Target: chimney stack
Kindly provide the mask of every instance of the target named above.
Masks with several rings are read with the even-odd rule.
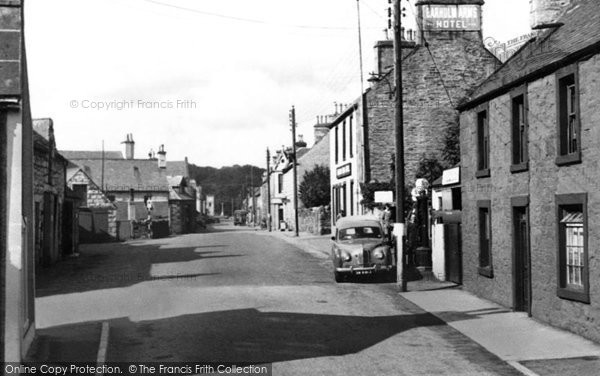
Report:
[[[571,4],[572,0],[530,0],[530,25],[532,29],[536,30],[556,27],[561,25],[558,21],[565,8]]]
[[[307,143],[303,140],[303,135],[298,135],[298,140],[296,142],[296,147],[299,148],[303,148],[307,147]]]
[[[129,160],[135,159],[134,158],[134,149],[135,143],[133,139],[133,135],[131,134],[127,134],[126,136],[126,140],[122,142],[125,146],[125,158]]]
[[[160,145],[158,153],[157,151],[158,157],[158,167],[162,169],[166,169],[166,163],[167,165],[166,158],[166,152],[164,149],[164,144],[163,144],[161,145]]]
[[[330,116],[324,115],[326,116],[317,116],[317,122],[314,126],[314,145],[315,145],[321,141],[329,131],[330,121],[329,123]],[[336,111],[337,109],[337,104],[336,106]]]
[[[394,68],[394,48],[392,40],[383,40],[376,43],[374,47],[375,51],[375,75],[379,76],[385,74]]]

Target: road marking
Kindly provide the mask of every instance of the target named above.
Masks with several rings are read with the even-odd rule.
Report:
[[[526,367],[516,361],[507,361],[508,364],[519,371],[523,374],[527,376],[540,376],[540,375],[532,371]]]
[[[102,369],[102,367],[106,361],[106,356],[109,337],[109,322],[105,320],[102,324],[102,328],[99,347],[97,357],[97,365],[98,369]],[[97,372],[95,376],[103,376],[104,372]]]

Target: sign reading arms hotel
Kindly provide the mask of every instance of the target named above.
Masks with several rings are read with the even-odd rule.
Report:
[[[428,5],[423,7],[423,24],[425,30],[439,30],[472,31],[481,29],[479,13],[479,7],[475,5]]]

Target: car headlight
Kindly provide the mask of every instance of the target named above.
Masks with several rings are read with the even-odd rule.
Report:
[[[341,252],[341,256],[342,260],[346,262],[351,261],[352,258],[350,254],[346,252]]]
[[[381,260],[385,258],[386,249],[382,247],[375,249],[372,254],[374,258]]]

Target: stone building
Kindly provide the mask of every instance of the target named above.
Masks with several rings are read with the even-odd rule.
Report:
[[[494,71],[500,62],[484,47],[481,28],[481,8],[484,0],[420,0],[415,3],[420,30],[415,33],[407,31],[400,43],[402,58],[403,81],[404,141],[405,178],[407,185],[414,183],[419,162],[426,156],[441,160],[446,136],[453,129],[458,128],[458,112],[456,108],[461,99]],[[394,136],[395,108],[394,47],[392,41],[379,41],[375,46],[377,61],[370,88],[331,123],[331,151],[333,219],[341,209],[347,213],[362,214],[365,210],[360,204],[362,196],[359,184],[373,182],[391,182],[393,175],[395,148]]]
[[[365,177],[364,138],[361,118],[363,114],[361,101],[357,101],[337,115],[330,124],[331,129],[329,135],[330,164],[331,198],[331,220],[334,225],[337,217],[341,215],[356,215],[363,214],[361,203],[360,183],[365,181]]]
[[[523,311],[540,320],[572,331],[596,341],[600,341],[600,231],[596,224],[600,222],[600,190],[598,184],[600,153],[600,39],[600,3],[595,0],[566,1],[558,13],[534,6],[533,25],[538,31],[535,37],[482,84],[460,108],[463,196],[462,200],[464,284],[466,289],[518,311]]]
[[[177,234],[193,232],[196,216],[196,183],[190,178],[187,158],[183,161],[167,161],[164,146],[160,146],[158,152],[150,152],[147,159],[135,159],[135,142],[132,135],[128,134],[124,142],[125,150],[125,159],[122,152],[114,151],[104,152],[90,151],[67,151],[61,152],[85,174],[80,173],[72,178],[83,179],[79,184],[71,180],[71,186],[81,184],[83,187],[74,187],[84,190],[87,178],[93,183],[93,188],[87,191],[88,202],[95,208],[90,214],[95,234],[105,234],[108,239],[126,239],[133,235],[131,228],[132,222],[144,221],[150,216],[155,220],[168,220],[171,233]]]
[[[23,13],[22,0],[1,0],[0,5],[0,53],[2,57],[0,61],[0,110],[3,121],[0,130],[0,332],[0,362],[21,362],[27,352],[35,335],[34,235],[33,190],[33,135],[28,86],[27,63],[23,33]]]
[[[284,230],[291,229],[294,224],[294,208],[293,185],[293,170],[294,156],[291,148],[283,147],[273,155],[271,163],[270,183],[271,191],[271,216],[273,228]],[[296,154],[299,158],[307,149],[303,150],[299,149]]]
[[[118,239],[117,208],[114,204],[87,173],[73,162],[69,162],[66,175],[67,186],[74,194],[77,199],[78,216],[77,220],[78,228],[78,240],[84,243],[103,242]]]
[[[293,175],[294,157],[292,148],[283,147],[272,156],[270,163],[270,185],[271,191],[270,198],[272,226],[276,229],[283,226],[287,229],[294,230],[295,220]],[[331,116],[319,116],[314,127],[314,136],[315,142],[311,148],[307,148],[307,144],[300,134],[296,143],[296,153],[297,185],[301,184],[305,173],[313,169],[318,165],[329,168],[329,125],[325,122]],[[262,197],[262,201],[267,200],[268,195],[266,191],[266,176],[263,184],[264,188],[257,192],[258,197]],[[306,209],[302,201],[298,198],[298,209]],[[268,203],[264,202],[262,212],[266,217]]]
[[[304,180],[305,173],[312,171],[317,166],[321,166],[329,169],[330,159],[330,149],[329,134],[328,132],[319,137],[319,133],[323,124],[321,119],[314,127],[315,129],[315,142],[311,148],[298,158],[297,170],[298,184],[300,185]],[[306,208],[306,205],[299,198],[298,203],[299,208]]]
[[[34,157],[34,182],[35,248],[37,265],[48,266],[59,260],[63,253],[63,236],[69,236],[69,234],[63,234],[63,214],[65,202],[66,178],[66,171],[68,162],[56,149],[53,124],[52,119],[34,119],[33,123]]]

